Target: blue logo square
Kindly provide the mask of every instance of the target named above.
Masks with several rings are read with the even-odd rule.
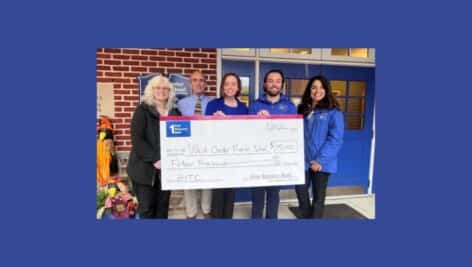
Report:
[[[191,136],[191,130],[190,121],[167,121],[166,124],[166,131],[167,137],[187,137]]]

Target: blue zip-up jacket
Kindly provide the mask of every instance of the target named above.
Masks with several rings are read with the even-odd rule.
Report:
[[[337,169],[337,155],[343,143],[344,127],[344,122],[343,113],[336,109],[320,109],[313,112],[304,118],[305,157],[305,169],[308,170],[311,166],[310,161],[315,160],[322,165],[321,172],[336,173]]]
[[[249,108],[249,114],[257,114],[261,110],[265,109],[271,114],[275,115],[290,114],[297,114],[296,108],[294,104],[290,101],[289,101],[285,95],[281,94],[278,102],[274,103],[268,101],[266,95],[262,96],[251,104]]]

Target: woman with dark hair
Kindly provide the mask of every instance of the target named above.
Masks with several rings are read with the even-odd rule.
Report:
[[[339,109],[339,105],[332,92],[329,81],[323,76],[315,76],[309,81],[302,97],[301,103],[298,107],[298,113],[303,115],[304,119],[305,159],[306,180],[305,184],[296,186],[296,190],[300,211],[303,218],[322,218],[325,204],[325,198],[329,175],[337,171],[337,155],[343,143],[344,125],[343,114]],[[308,189],[310,182],[312,183],[313,200],[310,204]]]
[[[234,73],[228,73],[223,76],[220,87],[220,93],[221,97],[213,100],[208,103],[206,108],[205,115],[223,116],[230,115],[244,115],[248,114],[248,107],[237,98],[241,91],[241,81],[238,75]],[[216,189],[212,190],[211,218],[232,218],[233,214],[235,193],[235,189],[231,188],[225,188],[223,189]]]

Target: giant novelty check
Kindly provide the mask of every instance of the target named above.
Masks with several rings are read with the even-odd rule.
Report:
[[[291,185],[304,183],[304,155],[303,122],[300,115],[280,115],[262,118],[256,116],[196,117],[192,116],[174,117],[161,117],[160,127],[161,145],[161,181],[163,190],[226,188]]]

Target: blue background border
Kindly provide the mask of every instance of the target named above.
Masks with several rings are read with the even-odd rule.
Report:
[[[84,265],[89,263],[114,266],[161,264],[264,266],[271,264],[294,266],[299,264],[316,265],[357,265],[370,266],[406,264],[456,265],[467,257],[462,241],[470,241],[470,208],[460,203],[469,202],[470,187],[469,158],[463,148],[470,144],[470,118],[466,117],[470,91],[470,33],[470,9],[458,1],[413,3],[408,1],[330,1],[326,3],[307,1],[274,2],[240,1],[225,4],[207,1],[178,2],[136,1],[96,1],[88,3],[67,3],[59,1],[17,1],[13,3],[0,3],[2,98],[2,134],[3,164],[1,188],[4,208],[0,224],[2,261],[17,265]],[[377,152],[375,164],[376,220],[372,221],[150,221],[95,221],[95,111],[96,103],[95,56],[97,47],[307,47],[376,47]]]

